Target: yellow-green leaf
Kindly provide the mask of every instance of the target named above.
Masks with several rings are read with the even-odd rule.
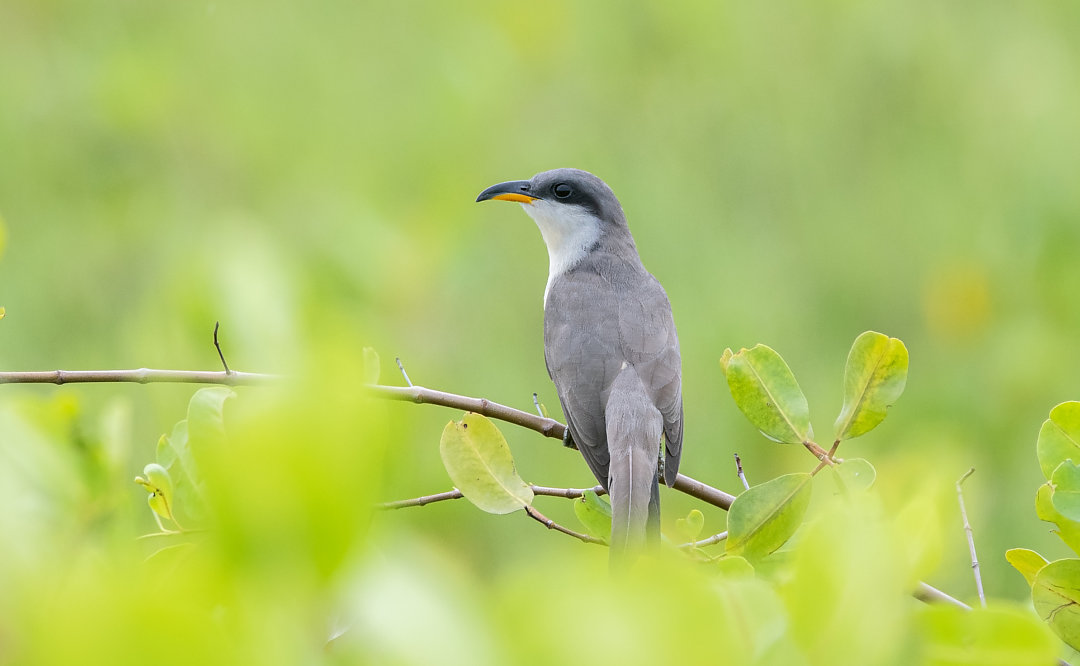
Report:
[[[1054,492],[1051,485],[1047,483],[1039,487],[1035,502],[1036,514],[1039,519],[1056,524],[1057,530],[1053,531],[1075,552],[1080,553],[1080,522],[1074,521],[1061,514],[1054,506],[1053,497]]]
[[[704,517],[701,511],[696,509],[692,509],[685,518],[680,518],[676,520],[676,528],[687,540],[692,542],[697,540],[703,529],[704,525]]]
[[[534,497],[530,487],[518,476],[510,450],[502,434],[490,420],[480,414],[467,413],[461,421],[448,423],[443,432],[440,443],[440,452],[445,467],[454,485],[477,507],[490,513],[501,514],[513,512],[531,503]]]
[[[1073,521],[1080,521],[1080,468],[1070,460],[1064,460],[1054,471],[1051,478],[1053,492],[1051,497],[1054,507],[1060,514]]]
[[[1047,564],[1038,571],[1032,586],[1032,600],[1037,613],[1064,642],[1074,649],[1080,649],[1080,559],[1063,559]]]
[[[728,522],[728,538],[724,549],[728,554],[741,555],[751,561],[766,556],[784,544],[800,525],[811,496],[811,475],[806,473],[795,473],[781,476],[753,487],[738,496],[729,509]]]
[[[1006,551],[1005,556],[1007,561],[1018,571],[1024,576],[1029,585],[1034,585],[1035,577],[1042,568],[1048,564],[1048,561],[1035,551],[1022,548],[1015,548]]]
[[[801,443],[810,438],[811,432],[808,403],[791,370],[778,353],[765,345],[759,344],[752,348],[733,353],[727,348],[721,358],[721,365],[726,375],[730,391],[737,405],[751,423],[767,437],[776,441],[786,443]]]
[[[844,395],[843,406],[835,424],[836,440],[852,439],[870,431],[884,420],[888,409],[901,396],[906,383],[909,359],[906,347],[900,340],[872,331],[867,331],[857,337],[849,352],[844,375]]]
[[[592,490],[587,490],[584,495],[573,502],[575,514],[587,533],[606,542],[610,541],[611,525],[611,508],[609,503],[604,499],[600,497]]]
[[[1073,401],[1059,404],[1051,410],[1049,417],[1042,425],[1037,439],[1037,454],[1041,470],[1045,478],[1049,480],[1057,467],[1067,459],[1080,460],[1080,402]]]

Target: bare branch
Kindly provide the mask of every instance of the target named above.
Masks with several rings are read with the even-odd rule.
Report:
[[[73,371],[63,370],[20,372],[0,372],[0,384],[29,383],[40,383],[60,385],[74,383],[188,383],[230,385],[255,385],[272,383],[284,378],[277,375],[232,371],[228,372],[169,370],[140,368],[128,370],[103,370]]]
[[[213,334],[213,342],[223,366],[225,374],[228,375],[232,374],[228,366],[220,346],[219,344],[218,335],[220,321],[215,323]]]
[[[603,495],[607,492],[601,485],[597,485],[591,488],[555,488],[529,484],[534,494],[534,495],[560,497],[570,499],[577,499],[582,497],[586,492],[591,491],[599,495]]]
[[[977,557],[973,535],[973,531],[969,522],[964,502],[962,490],[962,485],[966,479],[974,473],[975,469],[972,466],[956,483],[957,496],[964,528],[969,548],[977,592],[982,607],[986,608],[986,602],[981,574]]]
[[[524,508],[527,515],[531,518],[539,522],[549,529],[557,531],[587,543],[602,545],[607,544],[601,539],[571,530],[559,524],[545,516],[530,505],[526,505]]]
[[[377,504],[375,508],[382,510],[388,510],[424,506],[428,504],[442,501],[458,499],[464,497],[463,493],[459,490],[455,489],[441,493],[423,496],[415,498],[388,502]]]
[[[445,492],[408,499],[386,502],[375,505],[375,508],[382,510],[389,510],[423,506],[432,503],[463,498],[463,493],[456,488]],[[530,487],[535,495],[557,497],[569,499],[576,499],[582,497],[586,491],[593,491],[599,495],[607,493],[601,485],[590,488],[563,488],[549,487],[530,484]]]
[[[920,582],[913,594],[915,598],[928,604],[941,603],[952,605],[967,610],[971,610],[970,606],[938,589],[924,582]]]

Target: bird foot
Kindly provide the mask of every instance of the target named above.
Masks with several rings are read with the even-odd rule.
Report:
[[[564,447],[572,449],[577,450],[577,446],[573,439],[569,428],[566,428],[562,439]]]

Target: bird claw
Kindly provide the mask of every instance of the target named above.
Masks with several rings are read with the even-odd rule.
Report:
[[[570,430],[566,428],[562,439],[564,447],[572,449],[577,450],[578,448],[572,437]]]

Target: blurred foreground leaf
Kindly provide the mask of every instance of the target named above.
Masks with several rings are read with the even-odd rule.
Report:
[[[1034,585],[1035,578],[1039,571],[1048,564],[1047,560],[1035,551],[1022,548],[1014,548],[1009,550],[1005,554],[1006,560],[1018,571],[1024,576],[1029,585]]]
[[[857,337],[849,352],[844,375],[844,396],[843,405],[835,425],[837,441],[857,437],[871,430],[883,421],[890,406],[895,403],[904,390],[908,371],[908,351],[901,341],[876,332],[867,331]]]
[[[227,441],[224,410],[226,402],[236,396],[235,391],[222,385],[199,389],[191,398],[188,408],[187,428],[189,443],[196,460],[207,451],[216,449],[226,445]]]
[[[511,452],[502,434],[492,422],[481,414],[467,413],[461,421],[448,423],[443,432],[440,443],[440,452],[445,467],[454,485],[477,507],[490,513],[503,514],[513,512],[533,502],[533,491],[517,474]]]
[[[728,522],[728,537],[725,547],[727,554],[741,555],[751,561],[768,555],[786,542],[800,525],[810,500],[812,478],[807,472],[785,475],[750,488],[737,497],[729,509]]]
[[[1080,402],[1072,401],[1059,404],[1051,410],[1049,417],[1043,424],[1039,432],[1036,449],[1041,471],[1046,479],[1050,480],[1057,467],[1067,459],[1080,460]]]
[[[733,354],[730,349],[726,349],[720,362],[725,373],[732,396],[741,411],[766,437],[782,443],[802,443],[812,435],[807,400],[790,369],[778,353],[765,345],[759,344],[750,349],[743,349]]]
[[[869,461],[859,458],[846,459],[830,468],[836,482],[844,492],[863,492],[871,488],[876,479],[876,470]]]
[[[380,359],[378,354],[374,348],[370,347],[363,347],[363,383],[373,385],[378,383],[380,375]]]
[[[919,614],[921,628],[926,638],[925,663],[929,666],[1044,666],[1055,663],[1058,646],[1045,627],[1025,609],[1002,605],[992,605],[986,608],[975,608],[969,611],[951,606],[936,605],[923,608]]]
[[[586,533],[594,537],[609,541],[611,532],[611,508],[609,503],[591,490],[587,490],[582,497],[573,501],[575,514],[579,521],[585,529]]]
[[[1032,599],[1036,612],[1065,643],[1075,649],[1080,649],[1080,559],[1063,559],[1047,564],[1036,574],[1032,589]]]

